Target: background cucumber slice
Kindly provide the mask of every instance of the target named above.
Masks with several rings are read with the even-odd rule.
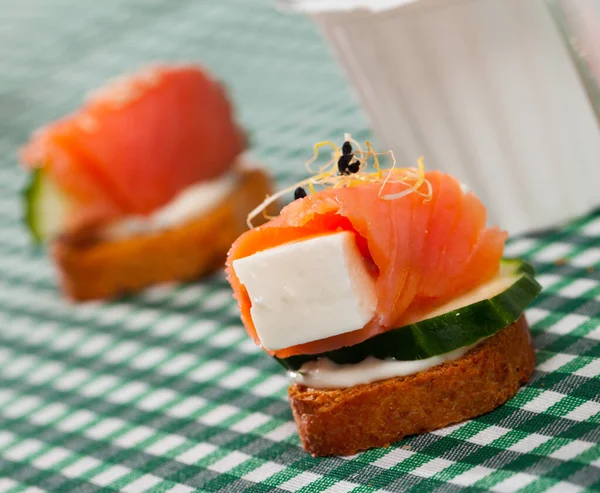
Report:
[[[413,324],[385,332],[353,346],[313,355],[300,355],[278,360],[284,367],[297,371],[305,362],[322,358],[327,358],[339,364],[358,363],[370,355],[380,359],[414,360],[427,358],[473,344],[482,338],[490,336],[519,319],[528,305],[541,292],[541,287],[534,278],[534,269],[528,264],[520,260],[504,259],[498,275],[483,285],[451,301],[429,313],[426,318]]]
[[[41,168],[37,168],[31,174],[29,183],[23,194],[24,207],[25,213],[24,218],[25,222],[28,227],[34,242],[38,244],[51,238],[59,234],[63,226],[67,212],[68,202],[67,198]]]

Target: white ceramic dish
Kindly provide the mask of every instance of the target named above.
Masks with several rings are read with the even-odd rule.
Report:
[[[402,165],[411,165],[423,154],[428,169],[437,168],[456,175],[485,201],[492,221],[514,233],[551,226],[586,212],[600,203],[600,133],[598,123],[584,87],[555,22],[543,0],[287,0],[284,5],[308,13],[317,20],[356,89],[382,148],[392,148]]]

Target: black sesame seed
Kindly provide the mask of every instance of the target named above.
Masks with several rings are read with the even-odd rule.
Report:
[[[349,141],[345,141],[342,147],[342,152],[345,156],[346,155],[352,154],[352,146]]]
[[[300,199],[306,197],[307,195],[306,191],[301,187],[297,187],[294,192],[294,200]]]
[[[352,174],[356,173],[359,171],[361,163],[359,160],[356,160],[348,165],[347,171]]]
[[[338,163],[338,170],[340,174],[345,175],[343,174],[348,174],[348,169],[350,162],[353,158],[353,154],[344,154],[339,158]]]

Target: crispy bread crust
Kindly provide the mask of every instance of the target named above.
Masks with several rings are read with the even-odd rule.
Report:
[[[491,411],[515,395],[521,385],[529,380],[535,365],[535,358],[528,324],[523,317],[476,347],[459,359],[410,376],[394,378],[344,389],[318,390],[295,384],[289,388],[289,397],[298,432],[305,449],[314,456],[349,455],[369,448],[386,446],[406,436],[430,431],[480,415]]]
[[[82,242],[67,236],[60,237],[51,245],[51,254],[58,267],[62,288],[67,296],[78,301],[102,298],[109,298],[139,290],[152,284],[180,280],[191,280],[222,266],[232,242],[247,228],[246,221],[247,213],[259,204],[270,191],[270,178],[261,170],[244,170],[237,189],[213,210],[191,222],[152,234],[112,241]]]

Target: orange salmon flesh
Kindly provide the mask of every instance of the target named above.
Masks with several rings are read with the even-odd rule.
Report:
[[[282,244],[333,231],[348,230],[355,233],[359,250],[376,280],[377,306],[375,317],[363,327],[351,332],[274,351],[267,352],[280,358],[303,354],[315,354],[357,344],[380,333],[415,322],[432,309],[489,280],[498,273],[507,233],[495,227],[486,227],[486,209],[474,193],[463,193],[460,183],[448,174],[435,171],[425,173],[432,188],[431,201],[416,193],[392,200],[380,198],[381,183],[368,183],[345,188],[327,189],[297,200],[285,207],[277,218],[240,236],[230,250],[227,262],[227,273],[240,309],[241,317],[249,335],[261,345],[250,314],[251,302],[247,292],[232,268],[233,261]],[[399,183],[386,184],[386,195],[401,192],[407,186]]]

